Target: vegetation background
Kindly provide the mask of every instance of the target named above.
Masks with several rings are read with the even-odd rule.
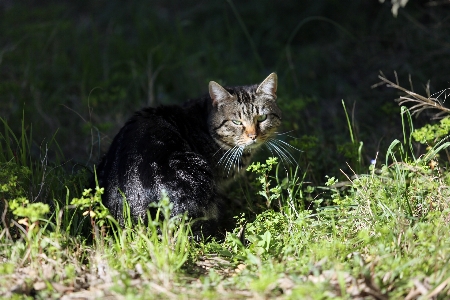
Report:
[[[447,171],[448,156],[439,156],[449,144],[437,143],[450,128],[430,143],[411,143],[408,130],[431,122],[432,112],[426,111],[412,121],[393,100],[400,95],[397,90],[378,84],[380,71],[393,81],[421,94],[438,93],[448,88],[450,63],[450,3],[446,1],[409,1],[393,13],[393,6],[402,2],[311,0],[207,1],[143,0],[121,1],[28,1],[0,0],[0,116],[3,127],[0,138],[0,199],[18,219],[15,226],[22,229],[21,240],[14,242],[9,237],[4,214],[0,239],[0,275],[6,280],[0,286],[0,296],[45,298],[67,296],[73,291],[114,288],[117,295],[176,297],[235,297],[309,296],[315,299],[365,297],[384,299],[388,297],[436,297],[440,293],[448,293],[450,271],[445,265],[450,258],[450,235],[446,233],[449,217],[448,204],[450,176]],[[301,167],[295,176],[284,178],[272,168],[273,160],[253,167],[260,197],[251,189],[244,192],[250,210],[236,219],[237,227],[221,242],[190,244],[185,231],[172,231],[177,220],[155,221],[151,231],[138,227],[115,232],[111,242],[97,231],[110,220],[98,202],[101,192],[82,193],[87,177],[127,118],[135,111],[148,105],[177,104],[205,93],[210,79],[225,85],[258,83],[271,72],[277,72],[279,79],[279,104],[284,114],[284,131],[290,131],[285,140],[303,152],[293,154]],[[81,211],[73,212],[75,206],[90,215],[94,241],[87,241],[79,236],[83,226]],[[29,205],[40,201],[50,203],[51,209]],[[247,223],[247,240],[237,233]],[[355,179],[354,174],[369,174]],[[159,207],[164,213],[171,207]],[[167,258],[167,247],[173,250]],[[446,92],[439,97],[445,102]],[[102,297],[94,293],[86,297]]]
[[[370,87],[378,81],[379,70],[390,76],[396,71],[401,82],[408,85],[408,75],[419,91],[430,80],[432,93],[441,90],[448,85],[449,53],[449,5],[433,1],[412,1],[393,18],[391,4],[374,1],[352,1],[344,5],[337,1],[268,1],[248,2],[218,1],[135,1],[4,1],[0,2],[0,113],[17,133],[24,114],[28,126],[32,124],[35,148],[43,147],[57,130],[58,143],[67,160],[91,167],[97,161],[126,119],[135,111],[145,106],[181,102],[206,92],[209,79],[229,85],[255,83],[272,71],[278,72],[280,104],[284,111],[286,129],[293,129],[292,135],[298,138],[296,146],[304,150],[311,169],[310,175],[315,183],[324,183],[324,175],[337,172],[345,162],[355,158],[341,102],[342,98],[350,112],[356,140],[364,142],[363,164],[368,165],[378,152],[401,134],[398,106],[392,101],[396,96],[394,90]]]

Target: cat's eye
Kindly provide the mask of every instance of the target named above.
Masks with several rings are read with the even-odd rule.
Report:
[[[232,120],[232,122],[236,125],[242,125],[242,122],[238,120]]]
[[[265,114],[263,115],[259,115],[257,118],[257,120],[258,122],[262,122],[266,120],[267,119],[267,115]]]

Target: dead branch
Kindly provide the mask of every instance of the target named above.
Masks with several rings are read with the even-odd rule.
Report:
[[[407,95],[401,96],[395,100],[400,106],[408,104],[409,105],[413,104],[408,110],[414,115],[418,116],[423,110],[430,109],[436,109],[440,111],[433,116],[433,119],[441,118],[445,114],[450,113],[450,109],[443,106],[443,104],[439,98],[444,92],[439,92],[438,97],[431,97],[434,95],[430,95],[429,88],[429,84],[427,84],[427,97],[423,96],[412,91],[412,84],[410,79],[411,90],[401,87],[398,82],[397,74],[395,72],[396,83],[393,82],[387,79],[385,75],[382,73],[377,77],[383,81],[373,86],[385,85],[390,88],[394,88],[403,92]]]

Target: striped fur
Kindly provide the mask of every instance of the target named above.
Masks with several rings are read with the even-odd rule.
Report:
[[[195,237],[215,235],[217,222],[222,218],[221,190],[247,167],[255,151],[265,144],[276,153],[286,156],[282,142],[272,138],[281,122],[281,112],[276,103],[277,77],[273,72],[259,85],[224,88],[215,82],[209,83],[209,95],[199,99],[186,102],[183,106],[165,106],[143,109],[130,118],[114,139],[109,150],[97,168],[98,184],[106,189],[102,201],[123,225],[123,200],[125,195],[133,218],[147,220],[147,213],[154,214],[149,205],[159,200],[164,190],[173,204],[172,215],[187,213],[192,218],[203,218],[193,228]]]

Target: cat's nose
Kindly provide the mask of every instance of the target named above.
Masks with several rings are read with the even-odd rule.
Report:
[[[249,132],[248,137],[251,138],[253,140],[255,140],[257,136],[256,134],[250,133]]]

